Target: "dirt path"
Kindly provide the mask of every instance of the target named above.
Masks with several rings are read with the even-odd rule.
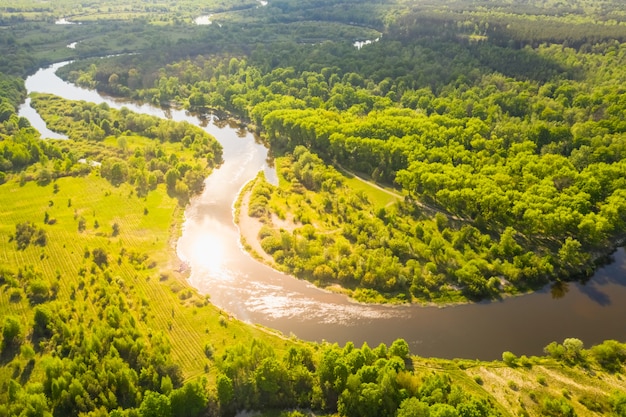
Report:
[[[342,166],[337,164],[337,168],[347,174],[352,176],[358,180],[364,183],[399,199],[403,199],[406,197],[402,194],[397,192],[380,186],[374,182],[366,179],[351,171],[346,169]],[[466,218],[460,217],[449,213],[445,211],[432,206],[426,204],[412,198],[412,202],[418,206],[424,209],[443,214],[450,219],[457,221],[465,222],[469,222],[470,220]]]
[[[349,170],[345,168],[339,164],[334,164],[339,171],[351,176],[364,183],[386,193],[390,195],[399,199],[404,199],[404,195],[395,191],[379,186],[378,184],[372,181],[368,180]]]

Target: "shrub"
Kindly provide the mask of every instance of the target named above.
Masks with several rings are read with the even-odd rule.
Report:
[[[107,265],[108,265],[108,256],[105,250],[101,248],[97,248],[92,251],[93,261],[101,268],[102,268]]]
[[[45,280],[41,279],[34,279],[29,282],[27,289],[27,295],[32,305],[33,304],[39,304],[47,300],[50,294],[50,285]]]
[[[599,345],[593,346],[590,350],[592,357],[594,357],[598,364],[608,371],[613,372],[618,372],[626,360],[626,345],[613,340],[608,340]]]
[[[206,357],[210,359],[212,358],[214,353],[214,349],[212,345],[210,343],[206,343],[204,347],[204,352]]]
[[[36,227],[33,223],[24,222],[22,223],[16,224],[16,229],[14,238],[16,242],[18,250],[23,250],[31,244],[38,245],[44,247],[47,243],[47,236],[45,230]]]
[[[52,314],[49,309],[44,306],[37,306],[34,310],[34,316],[33,335],[36,337],[47,337],[51,336],[51,332],[49,326],[52,321]]]
[[[392,356],[396,356],[404,359],[408,357],[410,352],[409,346],[407,342],[403,339],[396,339],[391,345],[389,349],[389,354]]]
[[[2,333],[3,337],[3,349],[8,347],[14,344],[18,341],[22,334],[22,327],[20,322],[18,318],[14,316],[9,315],[4,317]]]
[[[583,394],[578,400],[581,404],[585,406],[589,410],[598,413],[602,414],[606,414],[609,408],[608,404],[603,396],[598,395],[594,395],[589,393],[590,394]]]
[[[507,351],[504,351],[502,355],[502,359],[508,366],[513,367],[517,365],[517,359],[516,355],[511,352]]]
[[[264,238],[261,242],[261,246],[264,251],[269,254],[272,254],[278,250],[282,248],[282,242],[280,238],[275,236],[269,236]]]
[[[573,407],[564,399],[546,397],[542,402],[541,405],[541,415],[545,416],[564,417],[571,417],[576,416]]]

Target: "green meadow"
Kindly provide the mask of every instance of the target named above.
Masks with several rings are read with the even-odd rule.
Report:
[[[286,343],[262,330],[233,320],[210,304],[208,297],[198,294],[187,284],[185,274],[175,253],[175,244],[180,228],[183,212],[176,199],[168,196],[163,185],[143,198],[137,197],[132,187],[127,184],[115,187],[94,173],[84,177],[60,178],[44,187],[30,181],[21,186],[16,179],[0,186],[0,266],[11,269],[32,267],[35,273],[50,285],[51,299],[61,304],[74,305],[95,319],[99,314],[86,300],[72,299],[72,294],[82,281],[80,270],[92,267],[86,253],[100,247],[108,254],[108,271],[112,279],[111,286],[122,285],[130,290],[126,295],[136,317],[138,326],[147,332],[161,331],[168,335],[172,348],[172,358],[184,371],[185,378],[191,378],[206,373],[210,363],[203,350],[208,343],[218,352],[237,339],[246,340],[252,337],[269,341],[279,349]],[[29,329],[33,320],[33,308],[20,282],[3,285],[0,295],[0,308],[4,315],[16,315],[25,329]],[[30,245],[25,250],[18,250],[14,240],[15,224],[28,221],[45,230],[48,239],[45,247]],[[6,380],[16,371],[10,367],[1,367],[0,379]],[[83,231],[77,230],[80,218],[85,219],[86,226]],[[113,224],[119,225],[119,235],[113,236]],[[48,224],[43,223],[47,212]],[[41,371],[35,365],[35,373]]]
[[[387,188],[373,183],[356,175],[345,174],[345,184],[352,190],[356,192],[362,191],[367,197],[369,201],[373,204],[375,208],[382,208],[390,205],[403,198],[400,194],[392,189]]]

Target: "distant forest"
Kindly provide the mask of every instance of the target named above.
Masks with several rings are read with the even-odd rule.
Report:
[[[249,186],[249,215],[264,222],[258,240],[277,268],[324,287],[338,288],[362,303],[455,303],[507,297],[587,277],[626,240],[626,11],[619,0],[383,1],[324,0],[105,2],[7,0],[0,11],[0,416],[231,416],[246,410],[260,410],[268,415],[411,416],[607,415],[626,416],[625,345],[613,339],[587,349],[576,337],[547,345],[543,358],[503,353],[502,361],[446,360],[411,356],[406,340],[376,347],[305,342],[235,320],[189,286],[173,248],[188,200],[202,191],[204,179],[222,162],[222,149],[214,137],[191,125],[43,94],[33,94],[30,101],[51,128],[67,135],[68,140],[45,140],[17,111],[26,98],[25,77],[49,63],[74,59],[58,73],[74,83],[119,97],[233,118],[249,126],[269,148],[277,166],[278,186],[259,178]],[[369,192],[353,187],[356,176],[366,182]],[[292,223],[293,230],[280,229],[274,219]],[[195,24],[200,15],[211,24]],[[375,198],[381,188],[388,200]]]

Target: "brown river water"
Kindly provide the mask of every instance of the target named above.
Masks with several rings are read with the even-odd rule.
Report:
[[[269,152],[252,134],[231,123],[219,121],[214,115],[201,118],[181,110],[165,110],[149,105],[142,105],[101,95],[94,91],[81,89],[58,78],[54,72],[62,63],[40,70],[25,81],[29,92],[47,92],[70,99],[104,103],[115,108],[126,107],[133,111],[179,120],[185,120],[200,126],[217,138],[224,148],[224,164],[206,179],[204,192],[194,199],[186,209],[183,230],[177,246],[177,253],[190,269],[189,283],[202,293],[210,295],[211,302],[239,319],[269,327],[306,340],[345,343],[352,340],[358,347],[366,341],[372,348],[382,342],[388,344],[397,338],[403,338],[409,343],[412,353],[423,356],[493,360],[500,359],[503,351],[510,351],[518,355],[538,355],[549,342],[574,337],[584,340],[586,347],[610,338],[626,342],[626,256],[623,247],[616,251],[610,264],[599,269],[585,285],[574,282],[563,285],[559,296],[548,287],[537,293],[496,301],[445,307],[367,305],[354,302],[342,295],[321,290],[306,282],[276,271],[250,257],[241,247],[238,228],[233,221],[233,205],[242,186],[263,170],[270,181],[276,182],[276,174],[267,160]],[[46,137],[59,137],[47,129],[41,119],[26,103],[19,110]]]

